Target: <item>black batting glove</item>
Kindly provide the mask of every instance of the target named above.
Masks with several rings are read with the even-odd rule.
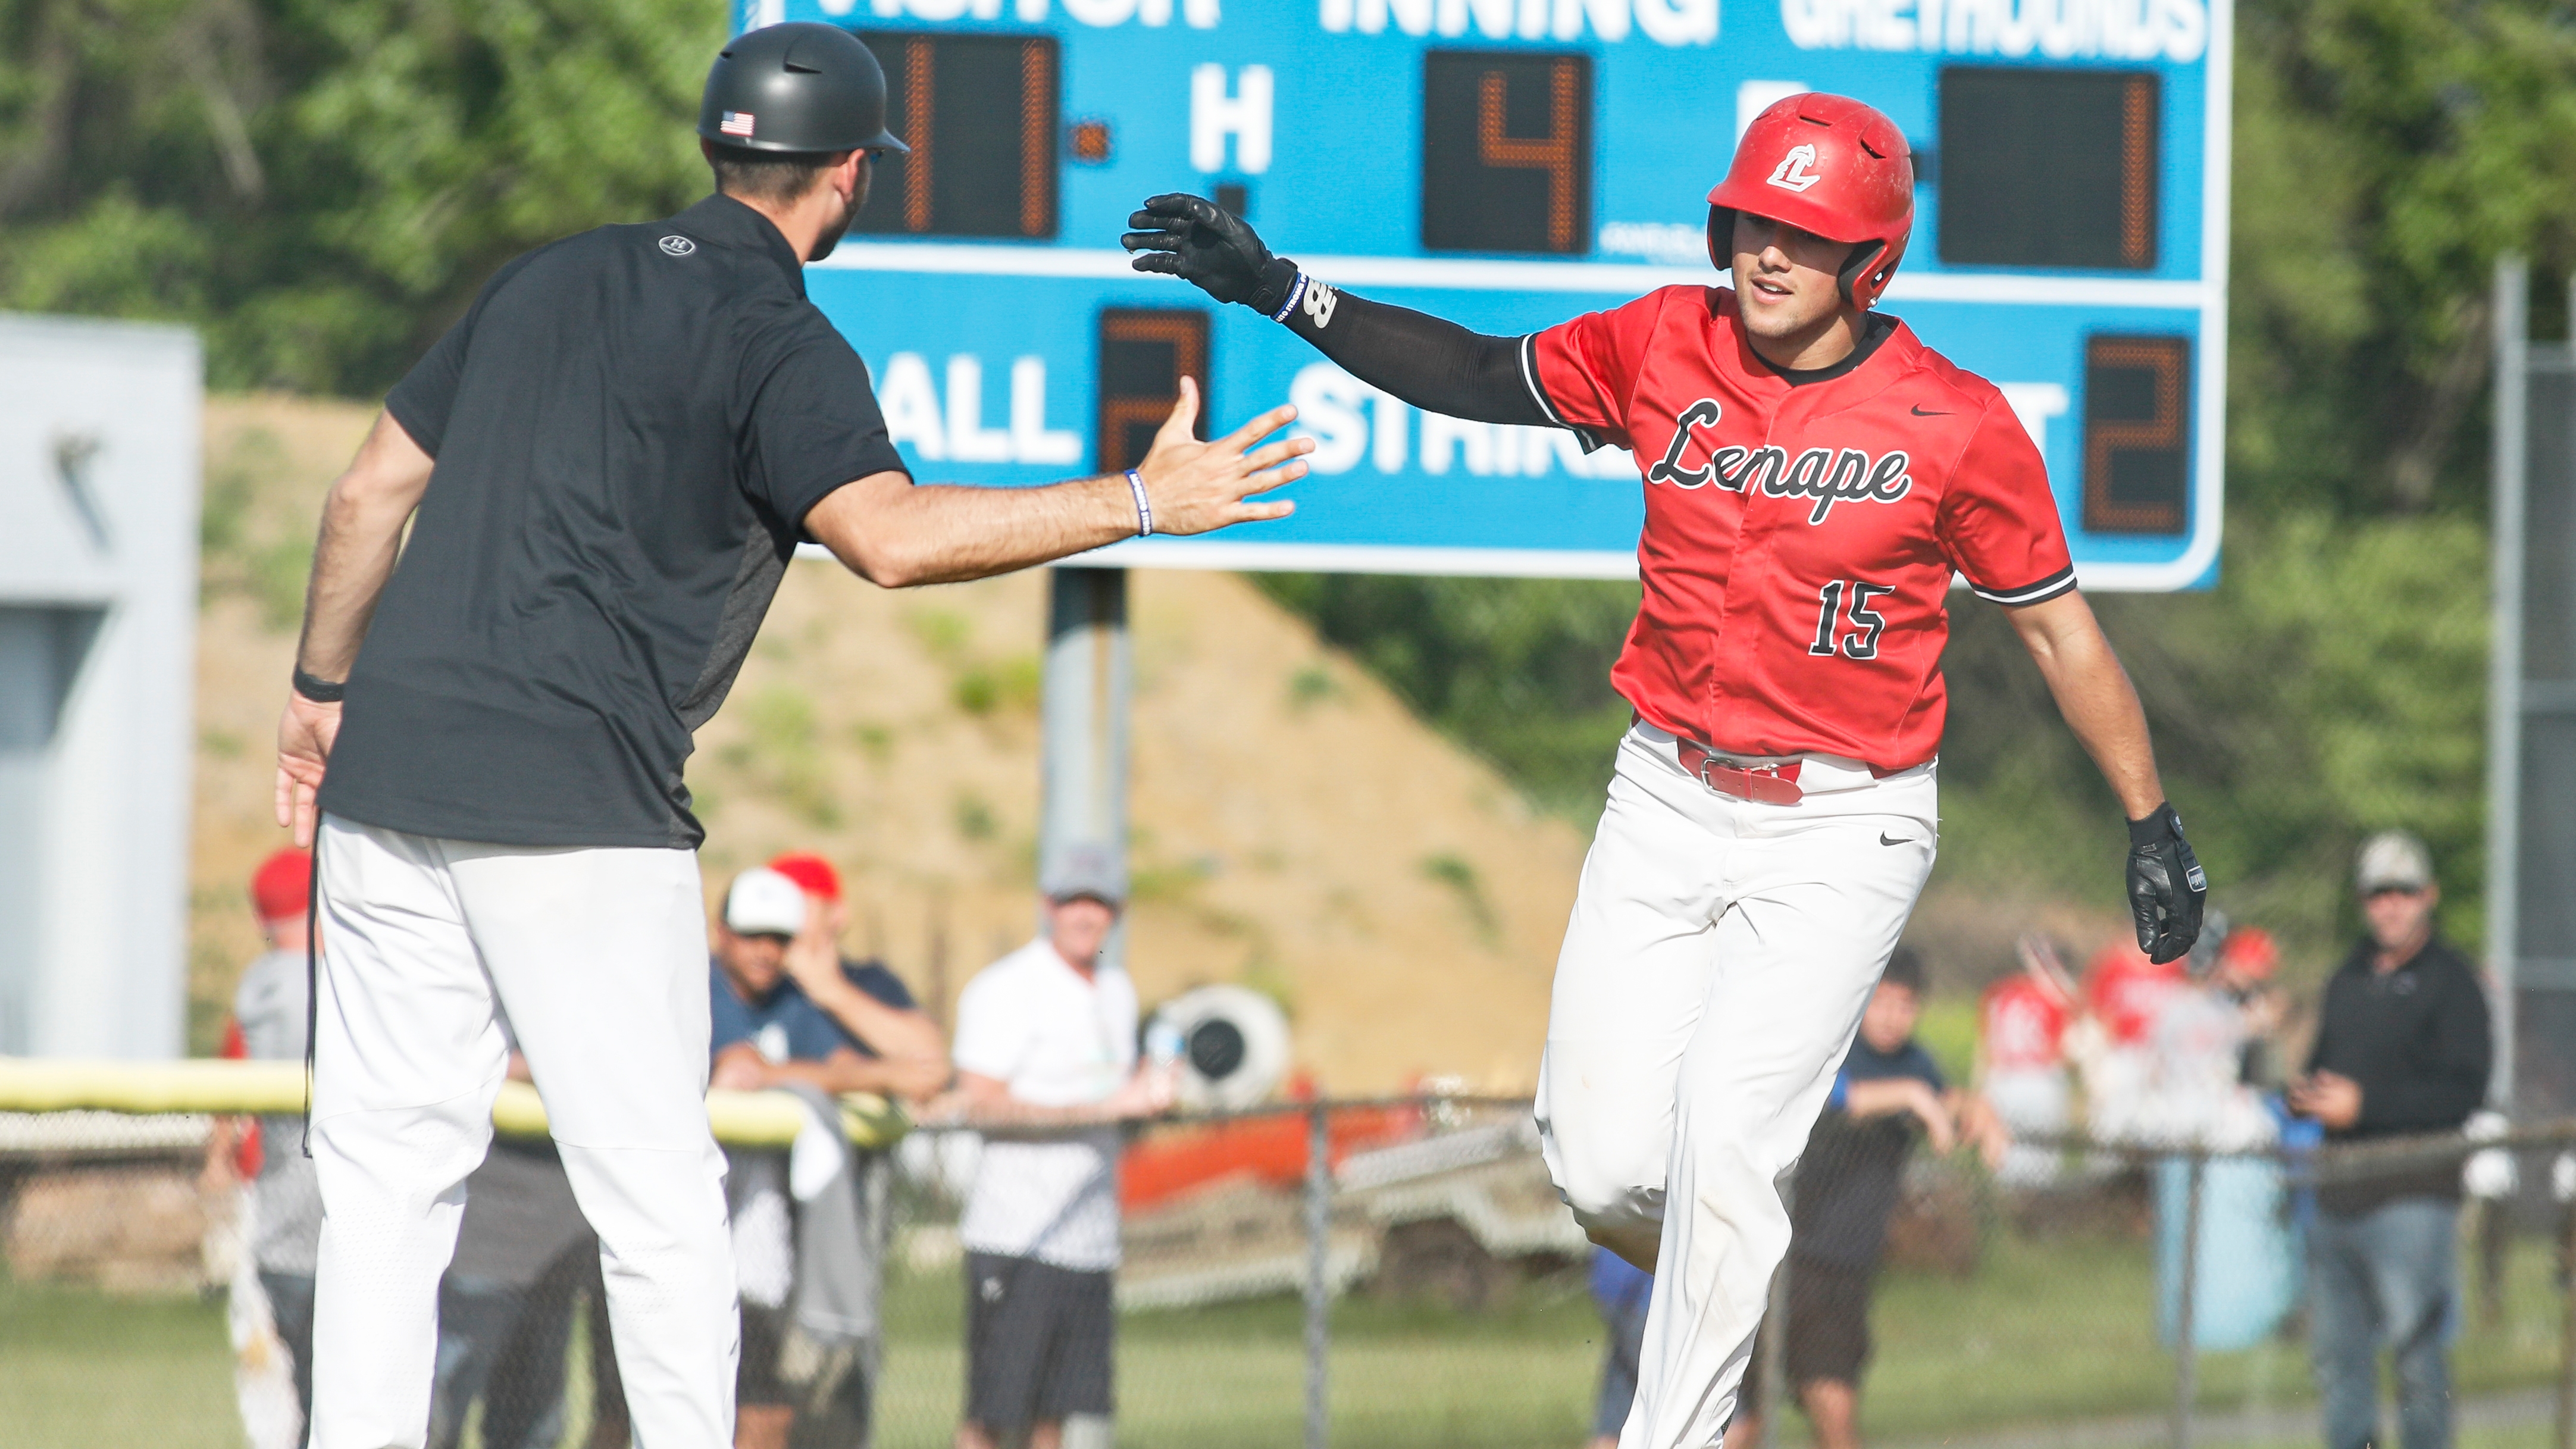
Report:
[[[1220,302],[1243,303],[1276,318],[1285,308],[1299,270],[1291,260],[1274,257],[1246,222],[1203,197],[1182,193],[1153,196],[1130,219],[1131,230],[1121,237],[1135,270],[1177,276],[1192,283]]]
[[[2170,962],[2188,953],[2200,933],[2207,888],[2206,876],[2183,834],[2178,815],[2168,802],[2143,819],[2129,822],[2130,848],[2127,860],[2127,890],[2140,948],[2156,963]]]

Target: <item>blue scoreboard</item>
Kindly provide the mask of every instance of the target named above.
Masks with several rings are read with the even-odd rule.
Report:
[[[1132,273],[1116,239],[1145,195],[1195,189],[1248,216],[1271,246],[1322,279],[1499,335],[1523,333],[1675,283],[1719,283],[1704,253],[1705,203],[1745,122],[1774,99],[1810,88],[1852,94],[1891,115],[1915,146],[1919,187],[1913,239],[1884,306],[1956,362],[1999,383],[2045,456],[2083,580],[2092,589],[2172,590],[2214,581],[2221,519],[2231,0],[742,0],[741,26],[819,19],[854,29],[885,64],[895,129],[914,150],[883,165],[851,237],[808,278],[811,294],[869,362],[893,435],[922,478],[1016,485],[1131,464],[1187,374],[1203,380],[1219,430],[1285,398],[1318,444],[1293,517],[1201,538],[1130,541],[1093,556],[1103,564],[1574,576],[1632,576],[1643,503],[1634,460],[1612,449],[1586,456],[1563,431],[1490,426],[1420,412],[1360,383],[1248,308],[1215,306],[1184,282]]]

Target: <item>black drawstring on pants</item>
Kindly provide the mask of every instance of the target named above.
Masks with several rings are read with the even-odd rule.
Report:
[[[317,805],[315,813],[311,863],[308,880],[307,923],[307,1035],[303,1054],[304,1076],[304,1098],[300,1144],[302,1155],[309,1160],[312,1156],[310,1141],[316,1057],[315,1045],[318,1023],[318,906],[321,883],[321,835],[323,816]]]

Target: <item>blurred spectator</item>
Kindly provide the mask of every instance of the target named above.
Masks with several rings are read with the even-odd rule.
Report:
[[[987,1449],[1024,1438],[1032,1449],[1059,1449],[1068,1417],[1111,1413],[1112,1289],[1120,1254],[1116,1120],[1161,1113],[1173,1100],[1173,1071],[1138,1061],[1138,1005],[1127,973],[1101,956],[1125,898],[1121,873],[1105,849],[1074,848],[1048,873],[1045,934],[980,971],[960,997],[955,1048],[962,1111],[988,1138],[960,1225],[968,1303],[968,1392],[958,1449]]]
[[[1944,1155],[1964,1140],[1978,1145],[1990,1169],[2001,1164],[2010,1139],[1982,1098],[1948,1087],[1935,1061],[1914,1037],[1926,989],[1918,953],[1900,945],[1890,959],[1798,1167],[1792,1202],[1793,1235],[1786,1263],[1785,1378],[1812,1425],[1819,1449],[1851,1449],[1858,1445],[1857,1400],[1862,1373],[1870,1355],[1869,1307],[1888,1223],[1900,1199],[1905,1163],[1919,1136]],[[1725,1446],[1736,1449],[1761,1442],[1763,1337],[1780,1328],[1767,1320],[1757,1338]]]
[[[2160,994],[2149,1038],[2149,1073],[2144,1097],[2130,1118],[2135,1137],[2151,1145],[2195,1145],[2225,1152],[2267,1147],[2277,1140],[2279,1124],[2260,1092],[2269,1084],[2269,1036],[2282,1017],[2281,1003],[2267,982],[2278,957],[2268,934],[2257,928],[2224,929],[2224,916],[2211,915],[2218,926],[2205,940],[2222,935],[2225,942],[2207,953],[2205,975]]]
[[[2083,984],[2087,1014],[2069,1034],[2066,1051],[2079,1070],[2085,1090],[2087,1135],[2104,1142],[2152,1142],[2155,1128],[2148,1122],[2155,1065],[2152,1035],[2167,1002],[2189,984],[2184,961],[2153,963],[2131,938],[2124,935],[2103,947],[2088,965]]]
[[[1605,1248],[1594,1247],[1589,1286],[1605,1325],[1605,1348],[1602,1374],[1588,1449],[1615,1449],[1635,1396],[1653,1277]]]
[[[901,979],[878,960],[855,961],[841,954],[839,944],[848,922],[840,873],[823,857],[809,853],[789,853],[772,860],[768,868],[794,881],[806,895],[806,925],[791,942],[783,963],[788,975],[808,998],[829,1014],[849,1033],[859,1052],[887,1063],[886,1084],[874,1090],[914,1100],[927,1099],[948,1085],[950,1071],[946,1049],[937,1025],[919,1008]]]
[[[2228,930],[2219,948],[2209,985],[2238,1008],[2242,1028],[2238,1072],[2239,1083],[2258,1091],[2268,1091],[2282,1085],[2275,1039],[2287,1014],[2287,1002],[2273,979],[2278,967],[2279,951],[2270,931],[2250,926]]]
[[[881,967],[853,982],[844,975],[828,938],[813,933],[807,891],[781,871],[756,867],[735,877],[719,923],[711,989],[712,1086],[725,1090],[807,1087],[828,1094],[865,1091],[912,1096],[935,1087],[945,1065],[915,1057],[889,1060],[847,1024],[852,1018],[915,1051],[925,1029],[937,1041],[899,981]],[[810,1403],[811,1374],[782,1371],[794,1323],[788,1304],[798,1282],[797,1225],[785,1163],[780,1153],[729,1151],[728,1191],[742,1319],[735,1443],[738,1449],[785,1449],[801,1403]],[[863,1425],[872,1375],[866,1364],[853,1360],[830,1387],[860,1407],[847,1410]],[[876,1233],[853,1217],[846,1230],[858,1238],[869,1289],[874,1287]],[[806,978],[849,1017],[827,1010],[806,991]],[[791,978],[788,962],[802,956],[804,978]]]
[[[597,1246],[551,1138],[527,1140],[496,1135],[481,1166],[468,1178],[456,1249],[440,1286],[438,1344],[434,1366],[428,1449],[454,1449],[462,1442],[469,1410],[478,1398],[484,1405],[479,1438],[482,1449],[554,1449],[563,1437],[567,1356],[576,1294],[596,1276]],[[532,1080],[513,1036],[507,1072],[513,1081]],[[506,1036],[512,1032],[505,1015],[498,1022]]]
[[[2016,947],[2022,970],[1993,982],[1980,997],[1977,1087],[2014,1138],[2060,1138],[2074,1129],[2072,1089],[2066,1061],[2065,1040],[2078,997],[2053,948],[2044,938],[2029,935]],[[1997,1171],[2000,1180],[2011,1186],[2034,1187],[2056,1180],[2062,1150],[2054,1146],[2016,1144]]]
[[[275,1331],[291,1359],[294,1390],[302,1419],[310,1420],[314,1279],[322,1211],[314,1161],[304,1153],[300,1118],[280,1115],[248,1121],[219,1118],[208,1140],[207,1186],[225,1188],[237,1176],[251,1179],[244,1234]],[[302,1061],[306,1054],[311,864],[309,851],[289,848],[274,852],[254,873],[249,891],[267,949],[247,966],[238,986],[223,1053],[226,1057]]]
[[[2369,932],[2328,982],[2306,1075],[2290,1089],[2291,1107],[2324,1126],[2329,1143],[2457,1131],[2479,1106],[2488,1087],[2492,1048],[2488,1006],[2480,980],[2468,962],[2437,935],[2434,915],[2440,896],[2427,851],[2415,836],[2391,831],[2372,837],[2360,851],[2355,880]],[[2420,1168],[2320,1186],[2310,1244],[2312,1348],[2329,1449],[2356,1449],[2377,1442],[2377,1353],[2384,1344],[2394,1357],[2401,1438],[2406,1449],[2445,1449],[2451,1442],[2449,1370],[2445,1343],[2457,1309],[2456,1223],[2460,1192],[2459,1164],[2445,1159]]]

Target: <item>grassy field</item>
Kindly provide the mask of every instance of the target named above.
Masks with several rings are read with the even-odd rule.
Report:
[[[36,1449],[76,1446],[151,1446],[155,1449],[240,1449],[242,1436],[235,1410],[222,1306],[194,1299],[115,1297],[75,1290],[15,1284],[0,1277],[0,1443]]]
[[[1970,1280],[1892,1273],[1883,1286],[1865,1414],[1873,1438],[1969,1444],[2000,1428],[2161,1413],[2170,1403],[2172,1361],[2153,1339],[2147,1250],[2129,1241],[2004,1242]],[[1534,1283],[1497,1310],[1468,1317],[1430,1306],[1353,1298],[1336,1305],[1330,1379],[1333,1442],[1356,1449],[1558,1449],[1580,1441],[1588,1420],[1600,1353],[1600,1324],[1577,1282]],[[0,1282],[0,1444],[151,1449],[237,1449],[221,1311],[212,1301],[132,1298]],[[1212,1445],[1286,1449],[1302,1441],[1304,1378],[1301,1311],[1292,1300],[1271,1300],[1182,1313],[1134,1314],[1121,1321],[1118,1441],[1135,1449]],[[887,1449],[928,1449],[948,1443],[959,1401],[961,1292],[953,1274],[896,1278],[887,1293],[888,1346],[877,1442]],[[2461,1392],[2471,1395],[2548,1383],[2557,1358],[2559,1307],[2546,1245],[2530,1241],[2513,1255],[2503,1324],[2469,1329],[2455,1353]],[[2217,1413],[2257,1407],[2301,1411],[2310,1400],[2303,1344],[2281,1340],[2244,1352],[2202,1357],[2202,1402]],[[2463,1449],[2540,1449],[2545,1425],[2464,1433]],[[576,1373],[574,1430],[586,1426],[586,1389]]]

